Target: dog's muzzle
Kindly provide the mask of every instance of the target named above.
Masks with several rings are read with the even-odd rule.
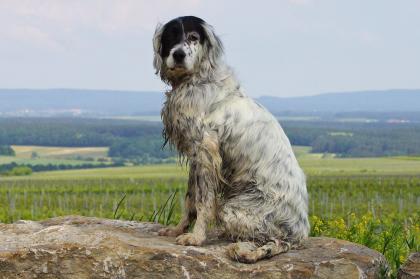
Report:
[[[173,54],[173,58],[176,64],[183,64],[184,60],[184,59],[186,56],[185,52],[181,49],[176,50]]]

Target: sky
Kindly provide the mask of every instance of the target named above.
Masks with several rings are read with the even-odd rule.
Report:
[[[186,15],[194,15],[202,18],[213,26],[225,45],[225,60],[234,70],[248,95],[255,97],[269,95],[281,97],[311,95],[327,92],[405,88],[420,88],[420,0],[355,0],[347,1],[333,0],[213,1],[190,0],[0,0],[0,88],[68,88],[163,91],[168,89],[154,73],[152,65],[152,37],[157,23],[164,23],[175,17]]]

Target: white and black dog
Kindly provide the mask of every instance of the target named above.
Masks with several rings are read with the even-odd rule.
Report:
[[[227,251],[230,257],[239,261],[249,263],[287,251],[308,236],[309,228],[307,205],[308,201],[305,177],[294,155],[289,141],[275,117],[264,108],[246,95],[229,67],[222,62],[223,49],[221,41],[215,34],[212,27],[200,18],[189,16],[177,18],[163,25],[158,25],[153,39],[154,53],[154,66],[161,79],[173,88],[166,95],[166,101],[162,110],[165,142],[175,146],[182,157],[187,158],[190,168],[184,215],[176,227],[161,229],[160,235],[177,236],[176,243],[184,245],[202,245],[206,239],[206,232],[209,223],[214,221],[224,231],[224,235],[238,241],[228,246]],[[192,232],[188,233],[188,227],[195,221]]]

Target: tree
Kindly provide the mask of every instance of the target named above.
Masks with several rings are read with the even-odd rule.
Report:
[[[21,176],[28,175],[32,174],[32,169],[30,167],[26,166],[16,166],[18,167],[14,167],[8,174],[8,175],[13,176]]]
[[[15,156],[15,152],[11,147],[11,146],[4,145],[0,145],[0,155],[11,156]]]

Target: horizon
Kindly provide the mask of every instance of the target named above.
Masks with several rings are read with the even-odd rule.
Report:
[[[175,17],[188,14],[199,16],[215,27],[225,46],[225,59],[234,70],[247,94],[252,97],[265,96],[289,97],[310,96],[327,92],[348,92],[370,90],[385,90],[389,88],[420,88],[420,80],[416,77],[420,69],[420,37],[411,31],[420,24],[417,13],[420,9],[420,2],[408,1],[402,3],[395,1],[355,1],[337,4],[331,1],[297,0],[269,1],[263,3],[230,1],[226,3],[219,1],[183,0],[174,3],[170,1],[156,1],[152,3],[145,1],[80,1],[64,2],[51,0],[19,2],[6,0],[0,3],[0,59],[2,63],[0,70],[0,88],[74,88],[108,90],[154,91],[162,92],[167,88],[154,73],[152,66],[152,36],[157,23],[164,23]],[[238,14],[238,4],[242,8]]]
[[[418,88],[400,88],[380,89],[364,90],[348,91],[326,92],[320,92],[306,95],[292,96],[279,96],[273,95],[263,94],[256,96],[248,96],[252,98],[257,99],[263,97],[288,98],[313,97],[332,94],[344,94],[381,93],[395,93],[399,94],[404,93],[408,93],[412,91],[416,94],[420,93],[420,87]],[[115,92],[130,93],[149,93],[164,94],[166,91],[148,90],[132,90],[110,89],[103,89],[75,88],[0,88],[0,94],[3,94],[5,90],[17,91],[21,90],[36,91],[41,91],[39,93],[46,93],[46,91],[95,91],[95,93]],[[402,92],[394,92],[396,91],[404,91]]]

